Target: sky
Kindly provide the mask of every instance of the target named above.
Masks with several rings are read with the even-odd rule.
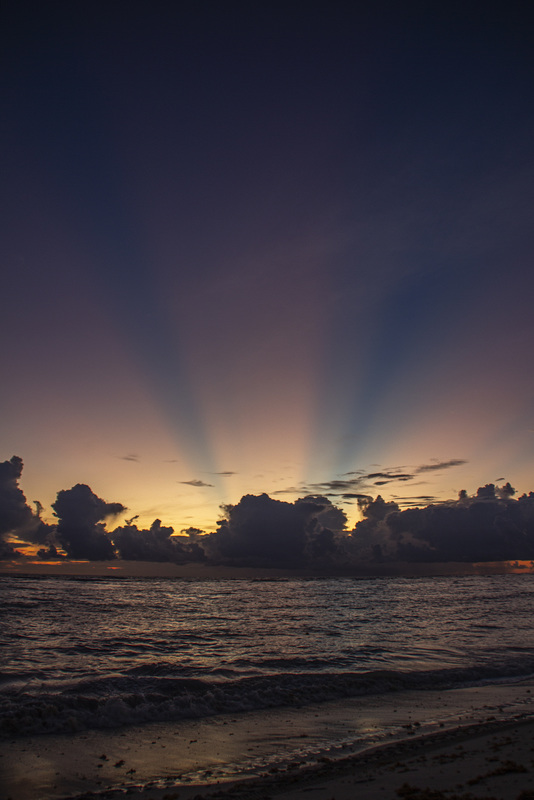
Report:
[[[533,189],[534,185],[533,28],[520,4],[445,3],[270,3],[30,4],[6,3],[2,37],[1,323],[0,461],[24,460],[20,484],[28,503],[40,501],[43,520],[52,524],[57,493],[85,483],[100,499],[123,506],[115,525],[137,516],[136,524],[148,529],[156,517],[176,531],[193,527],[214,532],[223,506],[263,493],[290,504],[307,495],[322,495],[344,510],[349,528],[363,516],[357,495],[377,496],[404,508],[457,498],[459,491],[510,481],[519,494],[534,489]]]

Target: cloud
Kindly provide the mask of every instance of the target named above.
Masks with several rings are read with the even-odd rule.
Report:
[[[411,474],[398,468],[332,480],[315,486],[327,486],[346,501],[356,501],[364,517],[352,531],[346,531],[346,513],[334,504],[327,493],[309,493],[290,503],[264,494],[243,496],[237,504],[222,506],[223,516],[215,533],[207,534],[196,528],[190,528],[177,535],[157,519],[147,530],[135,526],[136,514],[112,532],[106,530],[105,521],[126,510],[122,503],[107,503],[83,483],[59,492],[52,507],[58,520],[57,525],[48,525],[41,518],[42,505],[35,500],[36,512],[29,506],[19,483],[23,467],[22,458],[14,457],[0,464],[0,558],[23,558],[13,541],[40,546],[38,554],[41,559],[111,560],[116,559],[182,563],[207,561],[213,564],[298,568],[356,568],[360,565],[389,561],[416,562],[534,560],[534,492],[515,498],[515,490],[509,482],[480,486],[473,496],[462,490],[457,499],[438,502],[432,495],[394,496],[389,501],[362,489],[373,479],[375,483],[411,480]],[[464,461],[452,460],[414,468],[414,475],[457,466]],[[196,478],[182,483],[200,487],[211,486]]]
[[[457,500],[400,510],[397,504],[387,504],[379,497],[366,507],[364,520],[357,524],[352,534],[352,552],[357,556],[374,560],[435,561],[441,562],[450,561],[472,562],[485,561],[524,560],[534,559],[534,492],[512,500],[515,489],[508,483],[501,487],[489,484],[479,488],[474,496],[470,497],[462,489]]]
[[[222,471],[220,472],[216,472],[212,474],[214,474],[225,477],[232,476],[238,474],[237,472],[231,471]]]
[[[129,524],[114,530],[110,536],[118,552],[119,557],[124,560],[181,563],[206,560],[203,551],[196,542],[194,536],[173,536],[174,531],[172,527],[162,526],[161,521],[157,518],[148,530],[139,530],[135,525]]]
[[[441,470],[464,465],[468,463],[465,459],[452,459],[448,461],[438,461],[435,463],[422,465],[416,468],[415,470],[416,474]]]
[[[134,454],[128,454],[128,455],[117,457],[123,460],[138,463],[140,459],[138,455]]]
[[[55,545],[51,543],[47,549],[43,548],[39,550],[37,554],[38,558],[44,561],[55,561],[66,560],[67,556],[59,553]]]
[[[66,552],[69,558],[76,559],[99,560],[108,560],[116,558],[113,545],[102,523],[107,518],[118,514],[127,509],[120,503],[108,503],[100,498],[85,484],[78,484],[68,490],[63,490],[58,493],[56,501],[51,505],[59,520],[56,531],[57,540]]]
[[[505,499],[513,497],[516,492],[508,481],[506,484],[500,487],[496,487],[495,491],[497,496],[504,500]]]
[[[430,495],[408,496],[402,496],[392,495],[392,499],[404,508],[409,507],[433,504],[440,501],[434,496]]]
[[[201,488],[213,488],[213,484],[209,484],[199,479],[193,479],[186,481],[180,481],[179,483],[196,487]]]
[[[15,455],[10,460],[0,463],[0,537],[15,531],[28,522],[32,515],[31,509],[28,505],[24,494],[17,484],[22,474],[23,462],[21,458]]]
[[[0,559],[17,558],[21,555],[15,548],[11,542],[7,541],[7,536],[13,536],[25,542],[42,544],[46,542],[53,528],[42,522],[39,517],[41,507],[41,503],[36,502],[37,512],[35,514],[27,503],[26,498],[18,483],[23,469],[23,460],[15,454],[10,460],[0,463]]]
[[[462,459],[451,459],[447,461],[437,460],[433,463],[420,465],[412,469],[399,466],[371,472],[360,470],[348,472],[341,477],[318,483],[304,483],[299,487],[290,487],[278,490],[272,494],[294,494],[298,493],[321,494],[333,497],[341,497],[347,500],[351,495],[362,493],[368,495],[373,487],[386,485],[397,482],[402,483],[413,481],[419,475],[463,465],[468,462]]]
[[[382,472],[368,473],[364,477],[369,480],[373,480],[377,478],[385,479],[388,482],[396,480],[410,480],[414,478],[413,474],[409,473],[400,473],[396,471],[392,470],[393,471]]]
[[[308,496],[291,503],[274,499],[265,494],[243,496],[238,504],[223,507],[226,517],[219,522],[219,529],[202,540],[202,546],[211,561],[224,564],[271,567],[301,567],[319,562],[325,565],[330,563],[337,550],[337,535],[345,528],[346,516],[342,510],[334,507],[326,497]]]

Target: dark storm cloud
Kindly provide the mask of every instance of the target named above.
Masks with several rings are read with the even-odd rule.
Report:
[[[213,488],[213,485],[205,482],[199,479],[191,479],[193,480],[184,481],[180,481],[181,484],[188,485],[200,488]]]
[[[325,565],[330,564],[338,550],[337,537],[346,525],[346,517],[343,511],[333,506],[327,498],[318,496],[308,496],[291,503],[273,499],[265,494],[257,496],[245,495],[237,505],[227,505],[223,509],[227,517],[219,522],[219,530],[203,539],[202,544],[209,559],[217,563],[247,566],[280,567],[302,567],[319,562]]]
[[[82,484],[78,484],[68,490],[63,490],[58,493],[56,501],[51,505],[59,520],[56,533],[58,542],[65,550],[69,558],[75,559],[100,560],[107,560],[116,558],[113,545],[102,523],[106,518],[114,516],[127,509],[120,503],[107,503],[92,492],[89,486]]]
[[[489,484],[479,488],[474,496],[470,498],[463,489],[457,501],[438,503],[401,510],[395,503],[386,503],[379,497],[364,508],[365,519],[357,524],[352,534],[353,553],[356,557],[377,560],[426,561],[461,561],[466,562],[534,559],[534,493],[525,494],[516,500],[512,499],[515,489],[508,483],[501,487]]]
[[[110,535],[116,547],[119,557],[124,560],[181,563],[205,560],[204,553],[191,536],[173,536],[174,531],[172,527],[163,527],[159,519],[154,521],[149,529],[139,530],[136,525],[129,524],[114,530]]]

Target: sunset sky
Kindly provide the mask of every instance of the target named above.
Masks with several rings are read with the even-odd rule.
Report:
[[[534,40],[532,26],[514,4],[355,3],[351,12],[341,3],[227,3],[67,4],[8,3],[2,35],[2,224],[0,462],[18,454],[25,463],[20,484],[29,503],[39,499],[49,522],[57,492],[83,482],[108,502],[121,502],[142,526],[157,518],[178,530],[192,526],[212,531],[222,503],[236,503],[247,493],[292,501],[307,494],[327,494],[354,521],[360,517],[353,493],[379,494],[404,506],[455,497],[489,482],[509,481],[520,493],[534,489],[534,267]]]

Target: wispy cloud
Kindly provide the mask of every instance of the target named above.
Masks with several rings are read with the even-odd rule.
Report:
[[[434,463],[422,465],[416,468],[414,472],[419,473],[437,471],[463,465],[469,462],[463,459],[452,459],[448,461],[437,461]]]
[[[186,485],[194,486],[195,487],[202,488],[206,487],[213,488],[213,484],[210,484],[203,481],[199,479],[190,479],[192,480],[184,481],[180,481],[179,483]]]
[[[318,494],[333,497],[337,496],[346,500],[368,497],[375,487],[382,487],[390,484],[412,482],[417,477],[425,474],[460,466],[468,462],[463,459],[451,459],[443,462],[437,459],[431,463],[419,465],[414,467],[399,466],[388,468],[375,472],[369,472],[362,470],[357,470],[345,473],[340,477],[316,483],[303,483],[298,487],[290,486],[271,493],[275,495],[286,494]],[[419,485],[426,482],[421,480],[411,485]]]
[[[117,457],[121,460],[129,461],[138,463],[140,459],[138,455],[133,453],[131,453],[126,455]]]

